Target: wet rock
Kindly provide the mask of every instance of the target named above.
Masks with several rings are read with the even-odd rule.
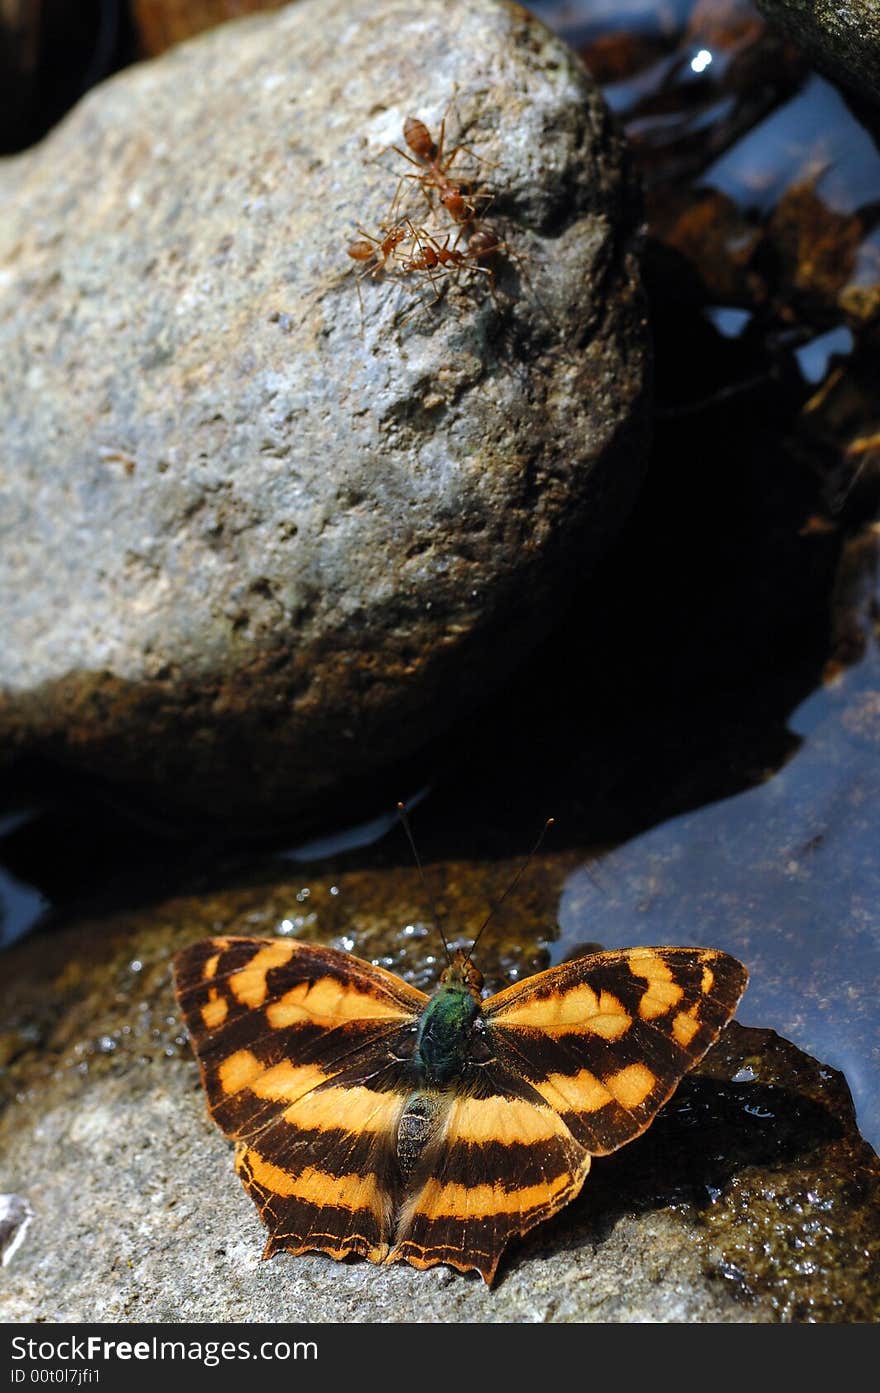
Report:
[[[763,218],[738,206],[734,200],[714,189],[676,185],[654,187],[645,203],[649,236],[646,267],[652,293],[674,305],[685,299],[694,304],[737,306],[762,313],[765,325],[773,325],[777,339],[783,326],[801,325],[803,338],[829,330],[843,321],[857,330],[872,325],[880,299],[880,265],[873,253],[872,215],[836,212],[819,194],[814,180],[794,183]],[[773,340],[773,330],[767,329],[768,342]]]
[[[847,666],[863,659],[871,643],[880,648],[880,521],[864,526],[848,539],[842,557],[831,605],[832,634],[831,653],[823,675],[827,683],[839,682]],[[880,732],[877,720],[880,698],[876,688],[859,693],[841,712],[841,723],[846,731],[876,740]],[[874,461],[875,485],[880,485],[880,442],[878,442],[878,458]]]
[[[853,89],[875,102],[880,101],[880,3],[876,0],[862,0],[857,4],[842,5],[835,0],[757,0],[758,8],[823,70],[848,89]]]
[[[295,1309],[301,1321],[520,1320],[749,1322],[858,1319],[880,1308],[877,1256],[880,1162],[858,1134],[845,1081],[769,1031],[732,1026],[641,1139],[595,1164],[581,1197],[509,1251],[491,1292],[478,1278],[361,1263],[339,1264],[319,1254],[261,1262],[265,1233],[232,1168],[231,1150],[211,1123],[171,990],[171,954],[183,943],[217,930],[262,934],[293,930],[305,939],[348,945],[420,981],[430,952],[418,876],[391,871],[323,877],[164,903],[149,912],[82,924],[9,950],[0,1007],[12,1030],[33,1043],[4,1069],[0,1139],[8,1183],[27,1193],[36,1218],[5,1276],[0,1311],[4,1320],[175,1320],[275,1320]],[[538,965],[553,928],[555,906],[572,858],[543,858],[517,924],[519,951],[485,944],[488,972]],[[450,921],[466,932],[513,869],[432,865]]]
[[[767,1295],[782,1320],[876,1321],[880,1312],[880,1212],[877,1207],[880,1166],[876,1153],[857,1134],[851,1096],[842,1075],[805,1055],[773,1032],[733,1026],[700,1069],[700,1076],[718,1082],[739,1111],[738,1123],[723,1147],[731,1178],[702,1215],[719,1268],[750,1298]],[[812,1132],[814,1146],[804,1142]]]
[[[809,70],[805,58],[757,14],[749,0],[701,2],[646,55],[642,36],[626,32],[597,36],[582,53],[622,122],[646,185],[647,279],[653,307],[668,300],[676,314],[682,301],[748,308],[759,312],[772,351],[772,339],[791,342],[794,322],[804,336],[844,322],[855,328],[870,328],[876,320],[880,279],[877,233],[878,160],[863,124],[830,85]]]
[[[768,227],[768,238],[778,263],[778,271],[794,313],[814,324],[821,325],[840,317],[840,303],[846,289],[854,281],[860,250],[871,230],[858,215],[836,213],[820,196],[813,181],[795,184],[786,191],[773,211]],[[864,296],[867,289],[864,285],[860,288]]]
[[[310,815],[321,797],[402,757],[497,687],[547,624],[574,574],[583,575],[616,532],[642,477],[646,348],[631,179],[599,94],[567,48],[518,7],[438,0],[374,5],[311,1],[213,31],[103,85],[38,149],[0,167],[3,514],[10,532],[0,555],[4,639],[0,661],[0,746],[70,761],[169,805],[239,824]],[[480,271],[359,275],[346,251],[360,225],[375,236],[384,221],[408,215],[424,222],[439,249],[458,234],[441,208],[430,210],[412,166],[391,149],[411,112],[446,131],[446,156],[478,185],[501,245],[491,277]]]
[[[766,288],[754,268],[755,252],[761,240],[761,233],[731,199],[714,189],[675,185],[655,191],[649,202],[650,232],[654,242],[650,250],[658,287],[667,287],[670,298],[680,303],[683,296],[698,303],[752,306],[766,300]],[[674,260],[667,254],[671,250],[675,255]]]
[[[847,550],[835,602],[838,651],[856,633],[862,640],[864,659],[847,668],[841,664],[788,715],[789,756],[782,769],[740,793],[660,822],[568,878],[559,907],[560,940],[553,948],[554,961],[588,933],[610,948],[675,939],[728,950],[748,965],[751,983],[736,1015],[747,1026],[767,1025],[847,1076],[863,1135],[876,1149],[880,1143],[880,1022],[874,985],[880,971],[880,944],[875,907],[880,897],[880,871],[876,851],[876,811],[880,801],[880,763],[877,758],[875,709],[880,682],[880,649],[877,645],[877,532]]]

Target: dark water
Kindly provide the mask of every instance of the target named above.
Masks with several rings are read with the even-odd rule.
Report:
[[[877,287],[880,282],[880,151],[841,93],[785,49],[747,4],[661,6],[578,4],[534,7],[575,45],[605,83],[610,104],[627,129],[645,179],[649,244],[688,248],[687,237],[669,237],[668,205],[719,194],[734,208],[732,230],[693,299],[721,339],[749,342],[758,381],[763,363],[781,392],[798,375],[807,394],[799,413],[779,413],[773,441],[780,454],[799,452],[824,474],[826,488],[817,516],[845,540],[847,507],[870,474],[874,481],[849,527],[862,530],[861,579],[842,601],[847,582],[839,579],[827,597],[829,655],[816,686],[793,705],[784,722],[794,744],[788,758],[746,791],[659,822],[569,878],[560,902],[557,958],[585,939],[620,947],[632,942],[679,941],[721,946],[739,954],[751,969],[751,982],[737,1017],[745,1024],[770,1026],[847,1076],[864,1136],[880,1143],[880,914],[880,682],[877,493],[880,399],[876,337]],[[874,392],[854,391],[848,414],[824,412],[861,355],[872,367]],[[850,664],[834,661],[847,644],[834,619],[849,601],[849,631],[857,634]],[[718,416],[710,404],[703,421],[707,459],[717,448]],[[793,656],[780,650],[775,674],[767,664],[753,675],[770,689]],[[655,321],[658,356],[677,348],[664,321]],[[852,287],[873,288],[871,311],[862,321]],[[716,201],[704,245],[725,208]],[[834,498],[835,471],[850,478]],[[658,448],[681,446],[672,434]]]
[[[569,877],[559,904],[560,939],[554,950],[555,961],[589,937],[612,947],[671,941],[722,947],[738,955],[750,968],[750,986],[736,1016],[743,1025],[771,1027],[820,1060],[843,1072],[852,1091],[863,1136],[880,1145],[880,1022],[877,1005],[880,953],[876,908],[880,891],[877,812],[880,805],[880,700],[880,661],[875,647],[871,657],[845,678],[846,692],[819,690],[792,713],[791,726],[805,741],[789,763],[765,783],[736,796],[663,823]],[[858,711],[861,697],[871,703],[873,731],[868,737],[847,728],[846,713]]]
[[[497,704],[369,792],[357,791],[326,813],[310,844],[295,846],[280,828],[276,847],[251,848],[151,821],[97,787],[30,768],[12,772],[0,808],[0,941],[61,926],[78,912],[108,912],[206,886],[321,867],[330,853],[338,864],[395,865],[402,854],[394,799],[419,789],[425,798],[413,819],[424,858],[482,862],[519,853],[549,813],[558,820],[547,849],[578,853],[558,901],[554,962],[584,944],[695,943],[727,948],[748,964],[752,978],[738,1015],[745,1025],[770,1027],[847,1076],[864,1136],[880,1147],[880,584],[880,397],[876,324],[880,300],[880,153],[842,95],[774,37],[748,5],[604,3],[532,6],[585,55],[629,135],[646,190],[646,267],[657,362],[656,441],[643,496],[615,552],[572,598],[550,638]]]

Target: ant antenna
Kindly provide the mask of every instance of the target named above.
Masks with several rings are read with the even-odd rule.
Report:
[[[492,906],[474,938],[468,953],[468,959],[472,961],[472,956],[477,943],[488,924],[498,909],[511,892],[515,889],[527,867],[540,848],[547,832],[554,823],[555,819],[551,816],[545,823],[536,842],[521,864],[508,886]]]
[[[422,886],[431,911],[434,926],[441,939],[448,964],[452,965],[452,959],[446,939],[439,921],[435,900],[429,888],[415,843],[404,803],[399,801],[397,805],[397,810],[408,840],[419,873]]]

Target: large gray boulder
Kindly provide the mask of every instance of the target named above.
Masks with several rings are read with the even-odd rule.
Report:
[[[646,337],[637,263],[638,215],[624,152],[597,90],[573,54],[521,8],[475,0],[304,1],[287,9],[223,27],[118,76],[90,94],[41,146],[0,166],[0,613],[0,749],[44,753],[122,782],[156,801],[234,823],[300,815],[345,782],[407,754],[498,686],[550,621],[560,597],[610,543],[638,488],[643,458]],[[469,177],[479,217],[462,234],[397,151],[408,115],[424,119],[436,139],[444,116],[449,177]],[[352,240],[409,216],[427,231],[407,239],[392,275],[346,255]],[[462,268],[470,236],[484,224],[502,245],[494,257]],[[430,272],[405,267],[432,249],[453,261]]]

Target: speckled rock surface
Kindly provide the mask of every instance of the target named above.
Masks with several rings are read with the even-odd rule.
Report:
[[[568,49],[521,9],[477,1],[304,2],[215,30],[95,89],[42,145],[0,167],[0,514],[4,531],[0,559],[0,749],[39,751],[121,782],[156,802],[239,824],[301,814],[349,778],[366,776],[411,751],[498,685],[552,618],[557,600],[607,546],[636,492],[642,472],[646,339],[636,255],[638,214],[623,151],[597,90]],[[365,276],[345,252],[359,225],[375,234],[389,216],[425,219],[439,246],[450,230],[393,149],[411,112],[438,128],[445,114],[451,167],[487,190],[479,206],[504,244],[494,274]]]
[[[858,1134],[845,1080],[771,1032],[732,1025],[642,1138],[595,1165],[579,1199],[507,1251],[494,1288],[441,1267],[422,1274],[402,1264],[381,1270],[361,1262],[339,1264],[319,1254],[260,1261],[266,1233],[232,1169],[231,1149],[210,1121],[171,991],[171,955],[180,944],[217,930],[270,934],[285,925],[305,938],[351,946],[427,987],[431,942],[416,907],[424,901],[416,873],[362,872],[301,882],[166,902],[154,910],[80,925],[9,949],[1,996],[0,1151],[4,1159],[4,1185],[32,1207],[35,1217],[4,1275],[0,1320],[253,1320],[352,1321],[748,1322],[870,1320],[880,1314],[880,1161]],[[541,932],[551,932],[555,901],[572,859],[547,857],[537,864],[517,915],[532,925],[530,948],[487,947],[487,978],[542,966]],[[512,868],[443,867],[449,917],[466,932]]]
[[[880,101],[880,0],[804,0],[756,0],[758,8],[821,68],[847,88],[855,90],[875,102]]]

